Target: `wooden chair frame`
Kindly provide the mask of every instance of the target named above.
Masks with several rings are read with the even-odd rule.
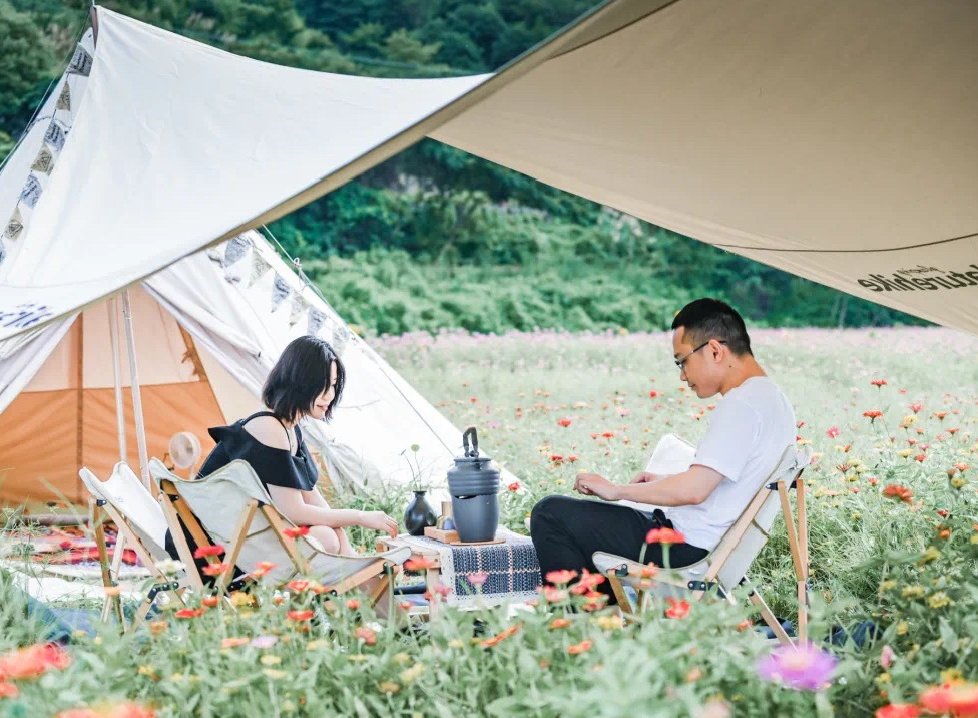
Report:
[[[656,584],[674,586],[677,590],[687,592],[698,602],[708,592],[716,588],[718,594],[733,604],[732,587],[719,585],[718,577],[726,562],[733,554],[751,525],[759,529],[766,538],[770,536],[770,532],[757,523],[757,517],[773,490],[778,494],[781,512],[784,518],[796,579],[796,593],[798,605],[797,640],[803,642],[808,638],[809,588],[809,535],[806,504],[806,487],[802,476],[805,466],[801,466],[790,485],[784,479],[766,483],[755,496],[738,519],[725,533],[717,547],[703,560],[709,562],[709,566],[702,578],[681,581],[668,576],[646,577],[647,569],[643,564],[626,559],[604,572],[623,615],[627,618],[644,609]],[[748,599],[758,610],[763,620],[783,644],[795,643],[777,620],[758,590],[745,574],[741,582],[749,587]],[[625,590],[627,584],[637,592],[634,605]],[[789,492],[793,488],[796,494],[796,512],[792,511]]]

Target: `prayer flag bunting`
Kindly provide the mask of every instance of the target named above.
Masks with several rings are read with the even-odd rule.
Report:
[[[320,310],[315,308],[311,308],[308,314],[307,329],[307,334],[316,336],[325,324],[327,318],[325,313]]]
[[[292,290],[284,278],[277,274],[274,279],[272,295],[272,314],[276,311],[282,303],[292,292]]]
[[[43,190],[40,183],[35,175],[30,173],[20,196],[20,201],[29,208],[34,208],[39,200]]]
[[[52,120],[45,134],[44,141],[60,152],[63,148],[67,134],[67,130],[57,120]]]
[[[66,79],[63,86],[56,105],[56,109],[58,110],[71,111],[71,100],[69,84]]]
[[[252,252],[252,263],[251,270],[247,286],[250,287],[258,281],[272,266],[266,261],[259,251]]]
[[[24,228],[23,219],[21,214],[19,208],[15,208],[14,212],[5,228],[3,235],[3,238],[11,240],[17,240],[21,234]]]
[[[229,267],[244,257],[252,246],[252,240],[244,235],[239,235],[230,240],[226,246],[222,266]]]
[[[293,298],[289,321],[289,326],[292,327],[297,324],[303,314],[309,305],[306,299],[302,297],[301,293],[296,292]]]
[[[51,151],[46,145],[42,145],[41,149],[39,150],[38,154],[31,167],[32,170],[44,173],[49,174],[53,166],[53,155]]]
[[[80,44],[76,48],[68,67],[68,72],[85,76],[89,76],[93,62],[93,58]]]

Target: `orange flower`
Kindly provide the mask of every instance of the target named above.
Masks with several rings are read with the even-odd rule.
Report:
[[[922,692],[919,698],[919,705],[930,713],[941,714],[949,713],[956,718],[973,718],[978,717],[978,684],[949,682],[938,686],[929,688]]]
[[[687,601],[678,599],[671,597],[667,597],[666,600],[669,605],[665,612],[665,617],[672,619],[685,619],[689,614],[691,606]]]
[[[204,609],[198,609],[184,608],[177,610],[174,614],[174,616],[179,619],[193,619],[199,617],[204,614]]]
[[[900,500],[908,504],[912,502],[913,495],[910,489],[904,486],[897,484],[889,484],[883,488],[883,496]]]
[[[314,611],[310,609],[303,610],[292,610],[288,611],[287,615],[289,619],[298,622],[311,620],[314,615]]]
[[[571,655],[578,655],[589,651],[592,647],[593,643],[589,640],[584,640],[579,643],[567,647],[567,652]]]
[[[863,412],[863,417],[870,418],[871,422],[876,421],[874,420],[883,416],[883,412],[879,410],[870,410]]]
[[[883,386],[887,385],[888,382],[884,379],[875,379],[870,382],[873,386],[880,388]]]
[[[219,602],[219,598],[216,596],[206,596],[201,600],[202,605],[208,608],[213,608],[217,606]]]
[[[310,526],[299,526],[295,527],[287,527],[283,530],[283,534],[294,539],[308,534],[310,530]]]
[[[552,630],[556,630],[565,628],[571,625],[571,621],[566,618],[555,618],[549,624],[548,628]]]
[[[678,544],[685,543],[685,538],[682,533],[671,528],[665,527],[651,529],[646,533],[645,544],[652,544],[656,543],[663,544]]]
[[[549,457],[550,462],[555,466],[559,466],[563,464],[564,460],[564,456],[557,454],[551,454]]]
[[[195,559],[200,559],[210,557],[216,557],[225,553],[224,547],[220,545],[213,545],[211,546],[203,546],[196,549],[193,555]]]
[[[648,396],[653,399],[658,397],[658,392],[655,390],[650,390]]]
[[[126,702],[119,704],[104,706],[97,709],[87,708],[75,708],[64,711],[58,713],[54,718],[155,718],[155,710],[134,703]]]
[[[242,637],[231,637],[222,639],[221,644],[220,643],[222,649],[234,648],[246,645],[250,643],[250,639]]]
[[[49,670],[64,670],[71,662],[70,655],[62,648],[55,644],[35,644],[0,656],[0,682],[8,680],[15,680],[38,677]]]
[[[557,424],[562,427],[569,427],[572,423],[572,419],[564,417],[566,418],[561,418],[557,420]]]
[[[515,492],[519,490],[520,488],[520,484],[518,481],[514,481],[509,484],[508,483],[507,489],[511,492]]]
[[[577,572],[572,570],[555,570],[547,573],[545,578],[548,583],[559,585],[567,584],[577,576]]]
[[[292,592],[299,593],[306,591],[310,585],[310,581],[300,579],[296,579],[288,582],[285,586],[285,588]]]
[[[549,603],[557,603],[565,600],[569,597],[567,591],[555,588],[551,586],[544,586],[541,590],[545,599]]]
[[[16,685],[2,681],[0,681],[0,698],[16,698],[19,694],[19,690]]]
[[[262,561],[258,563],[255,569],[251,572],[250,577],[259,578],[263,577],[276,567],[275,563]]]
[[[352,599],[347,600],[346,605],[347,609],[352,610],[350,611],[355,611],[359,609],[361,604],[359,600],[354,598],[350,598]]]
[[[577,583],[569,590],[576,595],[583,595],[592,592],[595,588],[606,580],[604,576],[600,574],[592,574],[587,569],[583,569],[581,577]]]
[[[404,564],[404,568],[409,571],[418,571],[436,568],[436,562],[426,557],[419,557],[407,560]]]
[[[201,572],[205,575],[211,577],[216,577],[226,572],[231,568],[229,564],[221,563],[211,563],[213,564],[208,564],[201,568]]]
[[[377,643],[377,635],[373,630],[365,626],[360,626],[354,632],[354,636],[359,639],[364,641],[365,645],[372,646]]]
[[[918,706],[911,704],[890,704],[877,709],[873,718],[918,718],[922,710]]]

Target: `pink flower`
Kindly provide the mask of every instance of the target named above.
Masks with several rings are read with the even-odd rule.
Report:
[[[263,649],[272,648],[278,641],[278,637],[271,635],[262,635],[253,639],[250,643],[251,646],[256,648]]]
[[[888,645],[884,645],[881,651],[880,660],[881,666],[885,669],[889,669],[893,662],[895,655],[894,650]]]
[[[489,574],[485,572],[478,572],[474,573],[470,573],[467,577],[470,584],[475,588],[479,588],[485,584],[489,577]]]
[[[828,429],[826,433],[829,438],[834,439],[838,437],[841,433],[838,427],[833,426]]]
[[[762,679],[780,684],[796,690],[821,691],[830,685],[838,660],[835,656],[810,643],[797,645],[779,646],[758,663],[757,670]]]
[[[572,419],[564,417],[557,420],[558,425],[565,428],[570,426],[572,423]]]

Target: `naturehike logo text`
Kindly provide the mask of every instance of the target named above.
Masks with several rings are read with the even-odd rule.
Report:
[[[978,265],[972,263],[969,268],[975,271],[957,272],[959,271],[948,272],[935,267],[926,267],[919,265],[915,268],[898,270],[888,277],[881,274],[869,274],[867,278],[857,280],[859,285],[874,292],[907,291],[933,291],[943,289],[953,289],[971,286],[978,286]]]

